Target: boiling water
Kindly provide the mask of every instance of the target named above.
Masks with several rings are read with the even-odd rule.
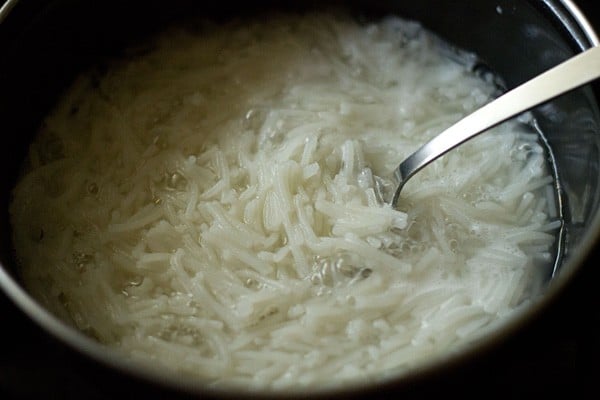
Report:
[[[50,114],[30,150],[27,171],[15,189],[11,211],[15,245],[27,287],[50,310],[91,337],[121,353],[213,384],[263,388],[318,387],[395,376],[425,361],[462,349],[534,300],[551,263],[560,221],[544,147],[526,119],[505,123],[436,161],[407,184],[398,211],[385,204],[396,165],[423,143],[497,94],[494,77],[473,72],[477,58],[454,52],[415,23],[393,17],[364,25],[342,16],[313,14],[201,27],[192,31],[174,30],[157,37],[150,52],[113,62],[106,73],[91,71],[82,75]]]

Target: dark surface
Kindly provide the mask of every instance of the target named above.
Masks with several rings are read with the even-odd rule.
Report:
[[[458,367],[446,377],[437,379],[431,384],[417,382],[400,393],[389,392],[381,393],[381,397],[412,398],[428,398],[434,396],[493,398],[541,398],[566,396],[570,399],[600,399],[600,327],[600,298],[597,294],[600,287],[597,257],[593,257],[555,304],[525,329],[498,348],[466,366]],[[73,355],[72,351],[53,341],[17,309],[4,295],[0,293],[0,399],[74,398],[99,399],[123,397],[158,398],[167,395],[148,385],[146,394],[138,387],[131,389],[123,384],[115,374],[106,375],[104,369]],[[596,2],[579,0],[578,4],[598,32],[600,28],[600,12],[594,6]],[[600,255],[600,247],[595,254]]]

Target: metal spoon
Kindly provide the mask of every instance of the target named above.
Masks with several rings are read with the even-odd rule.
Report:
[[[462,119],[426,143],[400,163],[395,172],[398,183],[391,205],[396,207],[402,189],[406,183],[414,174],[433,161],[459,145],[481,133],[519,114],[600,77],[600,45],[589,49],[569,59],[506,93]]]

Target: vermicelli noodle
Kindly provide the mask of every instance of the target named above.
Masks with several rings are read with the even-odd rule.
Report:
[[[499,90],[493,82],[472,72],[474,58],[456,52],[415,23],[395,17],[361,24],[348,17],[323,13],[292,16],[171,30],[157,37],[150,50],[114,62],[102,73],[96,70],[83,73],[48,117],[30,150],[26,172],[15,189],[11,210],[15,246],[28,290],[50,310],[91,337],[137,360],[150,360],[170,370],[217,385],[237,384],[254,388],[319,387],[381,378],[406,371],[423,361],[466,346],[536,297],[543,263],[552,261],[552,246],[560,223],[545,191],[552,183],[544,150],[526,122],[510,121],[451,152],[415,176],[405,188],[397,211],[387,204],[393,185],[393,171],[404,157],[467,113],[489,101]]]

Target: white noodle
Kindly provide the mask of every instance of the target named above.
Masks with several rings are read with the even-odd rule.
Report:
[[[11,212],[16,247],[28,288],[52,311],[100,341],[138,360],[154,360],[164,368],[221,386],[235,384],[259,388],[320,387],[402,373],[423,361],[466,345],[501,322],[535,295],[536,260],[549,260],[555,230],[560,228],[542,147],[528,128],[512,120],[469,142],[419,173],[406,187],[398,211],[386,205],[396,164],[435,134],[491,98],[497,88],[471,73],[468,66],[445,58],[427,32],[414,23],[397,18],[361,25],[344,16],[312,14],[214,26],[212,30],[172,31],[158,37],[152,51],[114,64],[99,80],[93,73],[81,77],[47,120],[44,129],[30,148],[30,169],[15,189]]]

